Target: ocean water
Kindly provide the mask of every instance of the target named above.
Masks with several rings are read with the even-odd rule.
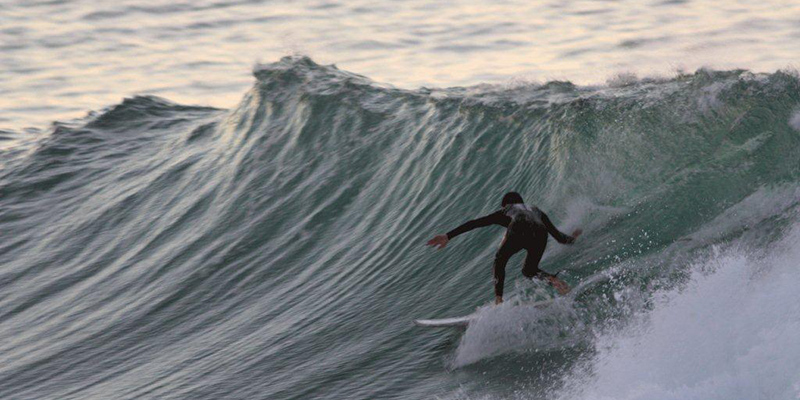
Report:
[[[308,56],[320,64],[331,64],[379,82],[401,88],[472,86],[483,84],[513,85],[558,80],[581,84],[602,84],[610,80],[676,75],[680,71],[691,73],[703,66],[723,70],[744,68],[758,73],[796,67],[800,44],[800,2],[778,0],[740,1],[705,0],[579,1],[461,0],[457,1],[269,0],[121,0],[110,2],[91,0],[3,0],[0,9],[0,129],[43,128],[55,120],[64,121],[115,104],[132,95],[156,95],[180,103],[231,109],[253,83],[251,72],[254,63],[270,63],[292,53]]]
[[[800,32],[797,7],[792,3],[651,2],[580,2],[463,4],[334,2],[144,2],[36,1],[0,3],[0,371],[0,399],[796,399],[800,394],[800,269],[800,78],[792,68]],[[440,252],[424,246],[426,239],[494,209],[509,189],[546,211],[561,230],[585,229],[573,247],[550,243],[541,266],[583,289],[574,299],[558,298],[544,310],[531,304],[556,296],[549,287],[521,278],[519,254],[508,265],[505,304],[492,307],[491,261],[503,229],[488,228],[458,237]],[[475,312],[478,319],[465,330],[415,328],[412,319],[457,316]]]

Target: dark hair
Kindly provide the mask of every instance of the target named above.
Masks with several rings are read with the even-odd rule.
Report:
[[[520,204],[524,203],[524,202],[520,194],[516,192],[508,192],[503,196],[501,206],[504,207],[509,204],[515,204],[520,203]]]

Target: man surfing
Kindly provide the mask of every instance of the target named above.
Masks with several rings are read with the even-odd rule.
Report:
[[[507,228],[504,238],[495,256],[493,269],[496,300],[495,304],[503,303],[503,294],[506,265],[511,256],[524,249],[527,253],[522,270],[523,275],[528,278],[536,278],[545,280],[562,295],[566,294],[570,289],[568,285],[554,275],[541,270],[538,266],[547,244],[548,234],[553,236],[560,244],[572,244],[583,231],[576,229],[570,236],[560,232],[540,209],[525,205],[520,194],[516,192],[509,192],[503,196],[500,210],[488,215],[465,223],[445,234],[436,236],[426,244],[441,249],[445,247],[452,238],[476,228],[494,225],[499,225]]]

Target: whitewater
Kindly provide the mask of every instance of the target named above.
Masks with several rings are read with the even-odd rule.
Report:
[[[800,291],[800,79],[792,72],[757,73],[703,69],[669,78],[629,79],[591,87],[560,81],[444,89],[401,90],[305,57],[296,56],[257,66],[253,85],[232,109],[181,105],[156,96],[139,96],[38,133],[4,130],[0,161],[0,397],[6,399],[261,398],[265,399],[418,398],[463,399],[789,399],[800,396]],[[521,278],[519,254],[508,263],[506,304],[492,308],[491,260],[503,231],[487,229],[460,237],[440,252],[423,246],[427,238],[495,209],[507,190],[515,190],[545,211],[562,231],[581,227],[586,232],[573,247],[551,242],[541,266],[576,286],[590,278],[599,280],[571,302],[561,298],[544,310],[529,305],[556,295],[547,286]],[[465,315],[476,311],[478,319],[466,331],[422,329],[411,324],[414,318]]]

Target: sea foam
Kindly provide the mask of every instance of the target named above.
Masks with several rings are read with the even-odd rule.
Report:
[[[556,398],[679,400],[791,399],[800,396],[800,345],[797,340],[797,333],[800,329],[800,272],[797,268],[800,257],[800,224],[796,227],[764,257],[756,257],[744,248],[736,247],[717,251],[707,259],[694,265],[690,283],[681,289],[660,293],[653,309],[623,330],[600,335],[596,344],[598,353],[591,363],[575,373],[567,387],[580,388],[560,392]]]

